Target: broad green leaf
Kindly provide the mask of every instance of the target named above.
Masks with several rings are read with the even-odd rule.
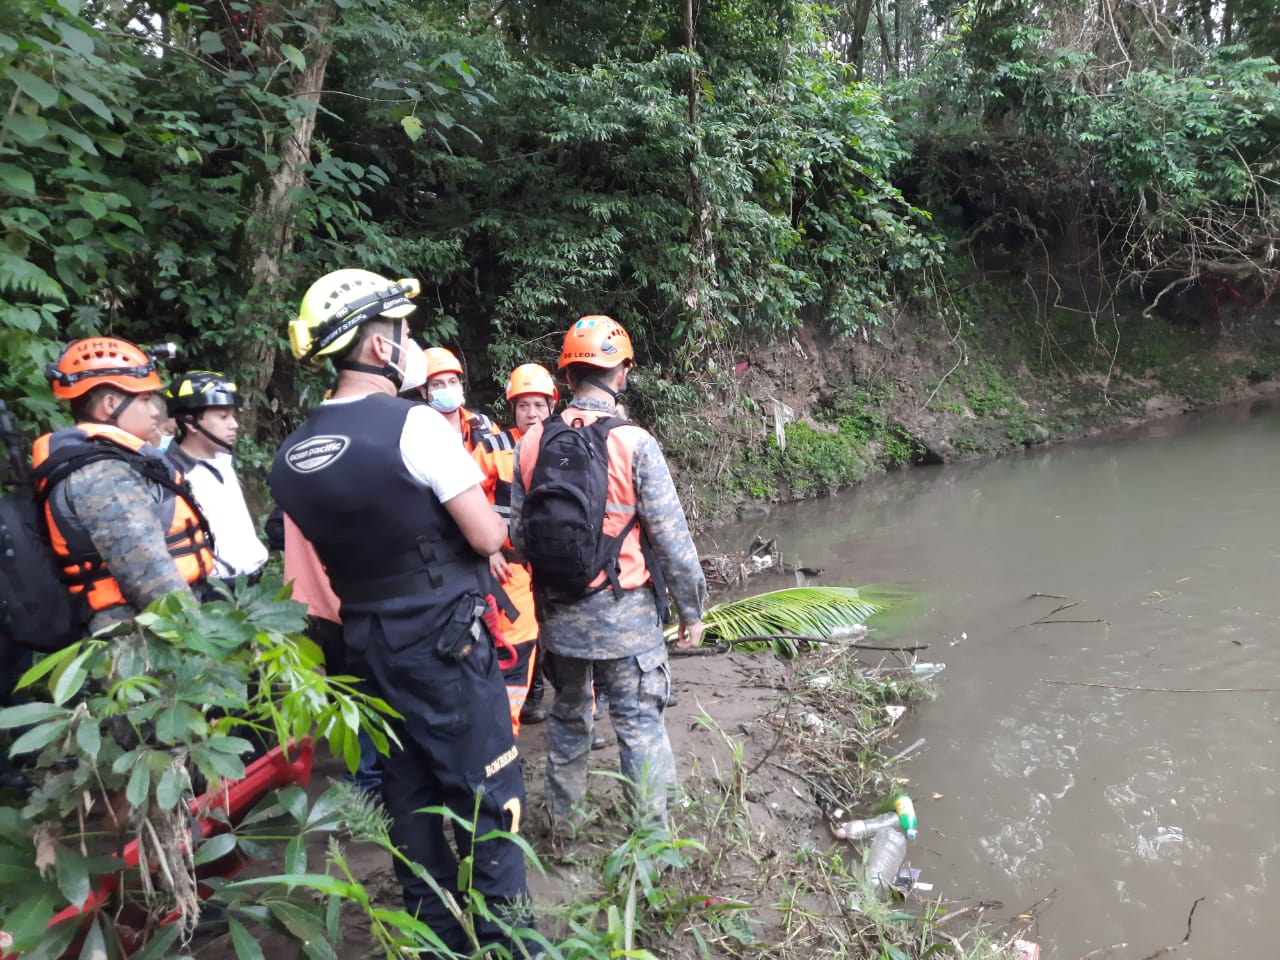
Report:
[[[55,875],[58,888],[71,905],[80,907],[89,895],[91,887],[86,862],[77,850],[70,846],[61,845],[57,848],[55,863]]]
[[[27,72],[16,69],[11,69],[6,72],[6,76],[17,86],[20,91],[28,96],[43,108],[47,109],[53,107],[58,101],[58,91],[45,80]]]
[[[79,722],[76,727],[76,740],[81,750],[86,756],[96,760],[101,748],[101,734],[97,722],[91,718],[87,717]]]
[[[300,72],[305,70],[306,66],[306,60],[300,49],[290,44],[286,43],[281,45],[281,53],[292,64],[294,68]]]
[[[307,865],[307,850],[304,836],[296,836],[287,844],[284,856],[284,867],[286,874],[305,874]]]
[[[238,921],[233,917],[228,917],[229,930],[236,955],[240,960],[265,960],[264,954],[256,938]]]
[[[82,210],[95,220],[100,219],[105,216],[107,212],[107,208],[104,202],[98,197],[91,194],[80,194],[76,199],[78,204]]]
[[[93,652],[93,648],[85,648],[70,662],[60,667],[54,672],[51,695],[55,703],[63,704],[74,694],[80,690],[87,676],[87,671],[83,664]]]
[[[94,51],[94,41],[91,35],[64,21],[58,21],[57,28],[63,44],[76,53],[82,56],[90,56]]]
[[[214,55],[223,52],[224,48],[224,44],[221,37],[217,32],[211,31],[205,31],[200,34],[198,41],[198,48],[201,53],[207,55]]]
[[[24,753],[33,752],[42,748],[65,733],[69,725],[69,720],[62,719],[45,723],[25,732],[12,743],[10,750],[10,756],[18,756]]]
[[[157,805],[164,810],[170,810],[176,808],[180,801],[182,792],[186,784],[186,777],[183,769],[179,766],[171,764],[162,774],[157,787],[155,795]]]
[[[21,196],[31,197],[35,196],[35,179],[28,170],[6,163],[0,163],[0,183],[7,192]]]
[[[237,839],[235,835],[229,832],[224,832],[209,838],[201,843],[194,856],[194,861],[197,866],[217,860],[234,850],[237,844]]]
[[[33,684],[60,665],[64,661],[73,657],[83,648],[83,644],[76,643],[56,652],[43,657],[23,675],[15,689],[23,689]],[[0,177],[3,177],[3,173],[0,169]]]
[[[92,111],[110,124],[115,119],[111,111],[101,99],[77,84],[67,83],[63,88],[68,95]]]
[[[4,122],[4,129],[15,137],[18,141],[29,145],[38,143],[49,135],[50,124],[41,116],[31,116],[16,112],[8,115]]]
[[[303,951],[312,960],[337,960],[337,955],[326,937],[322,919],[293,903],[282,901],[270,901],[267,905],[273,916],[299,941]]]
[[[276,798],[279,803],[300,826],[305,823],[308,811],[306,791],[295,785],[289,785],[277,791]]]
[[[20,953],[34,945],[44,932],[54,912],[56,899],[50,891],[38,893],[34,892],[22,900],[7,912],[4,923],[4,931],[12,937],[13,952]]]
[[[8,729],[42,722],[57,717],[69,717],[72,712],[69,708],[53,704],[40,702],[30,702],[0,710],[0,729]]]
[[[400,122],[405,133],[412,142],[416,142],[422,136],[424,129],[422,122],[415,116],[409,115],[402,118]]]
[[[126,788],[126,800],[134,809],[141,809],[145,806],[151,782],[151,775],[148,763],[138,763],[134,768]]]

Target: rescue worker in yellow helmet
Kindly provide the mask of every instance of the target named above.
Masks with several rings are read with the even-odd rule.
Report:
[[[524,800],[521,767],[506,709],[506,692],[494,644],[483,619],[491,580],[487,560],[506,540],[506,528],[483,495],[480,472],[441,413],[402,397],[427,383],[427,357],[409,337],[407,320],[419,284],[355,269],[332,272],[311,285],[289,330],[294,357],[316,364],[332,360],[339,373],[334,391],[285,441],[271,469],[270,486],[275,499],[315,549],[339,601],[348,668],[402,716],[396,731],[402,744],[383,759],[382,799],[392,820],[391,838],[408,859],[429,871],[429,883],[398,859],[394,862],[408,913],[432,928],[448,950],[468,956],[475,952],[471,938],[437,891],[458,891],[460,859],[469,861],[469,886],[483,896],[491,914],[522,927],[528,901],[522,850],[508,835],[519,832]],[[490,945],[514,955],[509,934],[493,919],[474,918],[481,953]],[[447,841],[444,817],[427,808],[451,810],[456,854]]]
[[[427,362],[426,398],[430,406],[440,412],[454,429],[461,435],[464,448],[470,453],[474,451],[484,437],[496,431],[492,422],[484,413],[468,411],[465,407],[465,393],[462,382],[463,369],[456,355],[447,349],[440,347],[433,347],[426,350]]]
[[[484,476],[482,486],[495,511],[505,524],[510,518],[510,502],[516,446],[524,432],[551,415],[558,400],[558,391],[553,376],[538,364],[524,364],[514,369],[509,376],[505,396],[514,421],[511,428],[485,435],[472,453]],[[529,571],[509,542],[490,557],[490,569],[517,614],[514,619],[506,612],[500,612],[500,627],[506,639],[518,652],[515,663],[504,670],[513,730],[518,735],[521,722],[537,723],[545,719],[545,713],[534,700],[529,700],[536,675],[538,627]]]
[[[207,523],[190,498],[177,491],[186,489],[181,471],[163,460],[147,441],[155,432],[164,409],[158,392],[163,388],[153,359],[135,344],[116,337],[91,337],[72,341],[45,371],[56,397],[69,403],[75,426],[39,437],[33,447],[33,467],[50,469],[58,461],[87,460],[49,489],[44,511],[53,550],[63,563],[63,578],[72,592],[82,594],[93,612],[90,630],[132,618],[158,597],[175,590],[193,589],[199,598],[214,563]]]

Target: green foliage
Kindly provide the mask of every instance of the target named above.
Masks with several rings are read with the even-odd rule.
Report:
[[[181,840],[188,828],[187,800],[202,782],[210,787],[244,776],[248,734],[264,733],[266,742],[295,743],[308,736],[326,737],[335,751],[357,761],[356,730],[363,726],[384,751],[390,736],[386,705],[355,690],[351,678],[323,676],[318,648],[300,635],[305,609],[259,585],[224,601],[197,605],[188,592],[160,598],[132,623],[42,658],[19,682],[31,700],[0,711],[0,729],[16,731],[9,754],[28,757],[23,770],[34,786],[22,807],[0,807],[0,924],[19,950],[44,949],[54,956],[78,927],[73,922],[44,930],[52,914],[64,904],[83,905],[90,893],[118,874],[93,916],[127,918],[194,909],[185,894],[198,867],[236,853],[258,858],[281,848],[289,872],[305,872],[304,833],[337,826],[336,806],[332,796],[310,807],[300,787],[277,790],[245,818],[186,854]],[[292,931],[319,922],[305,919],[314,907],[273,888],[256,906],[236,901],[243,917]],[[136,865],[127,869],[114,855],[128,830],[135,831],[163,895],[149,893]],[[111,943],[111,956],[123,955],[112,924],[95,922],[96,935]]]
[[[717,604],[704,611],[705,643],[740,641],[744,638],[764,638],[778,634],[828,638],[838,633],[841,628],[863,623],[871,617],[884,611],[885,606],[862,596],[855,587],[797,587],[773,591],[747,598]],[[791,658],[797,656],[802,642],[784,635],[770,642],[780,656]],[[674,626],[667,634],[674,637]]]

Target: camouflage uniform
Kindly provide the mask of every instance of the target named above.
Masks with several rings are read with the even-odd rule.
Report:
[[[142,477],[126,463],[116,460],[100,460],[78,469],[55,488],[52,498],[64,498],[68,510],[85,528],[106,568],[117,582],[129,605],[118,605],[98,611],[91,622],[92,631],[131,618],[157,598],[173,590],[190,588],[179,572],[167,548],[165,533],[154,511],[154,504],[168,495],[166,491]]]
[[[621,773],[630,784],[636,806],[665,824],[668,799],[678,781],[663,714],[671,685],[664,634],[651,584],[616,595],[608,588],[571,601],[551,594],[539,602],[547,675],[558,692],[548,722],[547,801],[554,821],[566,819],[585,795],[592,736],[592,685],[608,694],[610,718],[619,742]],[[700,619],[705,605],[706,582],[667,463],[655,439],[645,432],[637,443],[631,466],[636,508],[675,603],[687,621]],[[521,445],[517,446],[511,501],[512,540],[517,548],[523,547],[522,510],[525,496],[520,465]],[[613,414],[614,405],[592,398],[575,398],[569,406]]]

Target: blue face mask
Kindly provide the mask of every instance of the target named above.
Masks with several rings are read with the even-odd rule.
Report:
[[[167,450],[171,443],[173,438],[172,435],[162,434],[158,443],[154,445],[156,449],[162,453]]]
[[[431,390],[429,402],[430,406],[443,413],[452,413],[462,406],[465,400],[465,395],[462,387],[459,385]]]

